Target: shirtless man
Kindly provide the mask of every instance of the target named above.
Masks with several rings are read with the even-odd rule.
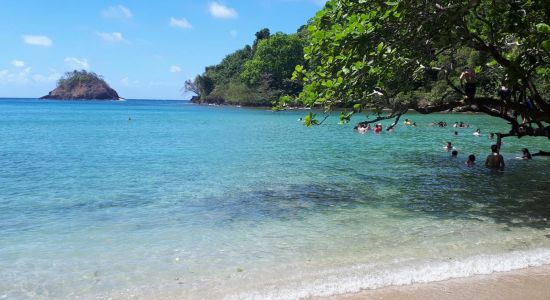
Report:
[[[498,169],[503,170],[505,166],[504,160],[502,155],[499,154],[499,150],[497,145],[493,145],[491,146],[492,154],[488,156],[485,163],[485,166],[492,169]]]
[[[475,96],[476,90],[476,76],[473,70],[468,67],[465,67],[459,78],[464,87],[465,93],[467,97],[471,100],[473,100]]]

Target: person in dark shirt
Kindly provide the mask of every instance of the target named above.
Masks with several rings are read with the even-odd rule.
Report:
[[[474,71],[468,67],[465,67],[459,78],[464,87],[464,90],[467,97],[471,100],[475,99],[476,89],[476,76]]]

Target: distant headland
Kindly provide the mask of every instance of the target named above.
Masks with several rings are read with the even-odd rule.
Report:
[[[121,99],[116,91],[109,86],[101,76],[95,73],[84,70],[79,71],[75,70],[76,71],[68,72],[58,80],[56,88],[40,99],[74,100],[117,100]]]

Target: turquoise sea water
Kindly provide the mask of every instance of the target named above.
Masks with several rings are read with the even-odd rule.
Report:
[[[329,118],[321,127],[305,128],[298,120],[306,111],[273,112],[266,110],[201,106],[175,101],[75,102],[0,99],[0,299],[125,299],[129,298],[234,299],[286,299],[335,294],[395,284],[432,281],[550,263],[550,158],[538,157],[531,161],[516,160],[521,148],[549,150],[550,142],[542,138],[506,139],[502,151],[507,163],[505,172],[491,172],[482,166],[492,141],[487,138],[488,131],[508,129],[505,123],[483,115],[407,115],[420,125],[416,129],[400,125],[393,133],[360,135],[352,130],[353,125],[338,126],[336,117]],[[428,125],[439,120],[468,122],[473,126],[468,129],[440,128]],[[442,147],[451,140],[459,152],[459,160],[451,160]],[[468,154],[476,154],[479,164],[471,169],[464,165]],[[479,126],[483,137],[471,135]]]

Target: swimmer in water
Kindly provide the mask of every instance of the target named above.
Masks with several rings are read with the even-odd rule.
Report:
[[[447,152],[453,149],[452,143],[451,142],[447,142],[447,144],[448,145],[444,146],[445,151],[447,151]]]
[[[522,151],[522,155],[521,159],[527,160],[531,160],[532,158],[532,156],[527,148],[523,148]]]
[[[475,164],[475,159],[476,159],[475,155],[471,154],[472,155],[469,155],[467,162],[466,160],[466,165],[469,167],[473,167]]]
[[[473,135],[478,136],[482,135],[481,134],[479,127],[477,130],[476,128],[476,130],[473,134]]]
[[[458,151],[457,150],[453,150],[451,154],[451,158],[453,159],[457,158],[458,154]]]

